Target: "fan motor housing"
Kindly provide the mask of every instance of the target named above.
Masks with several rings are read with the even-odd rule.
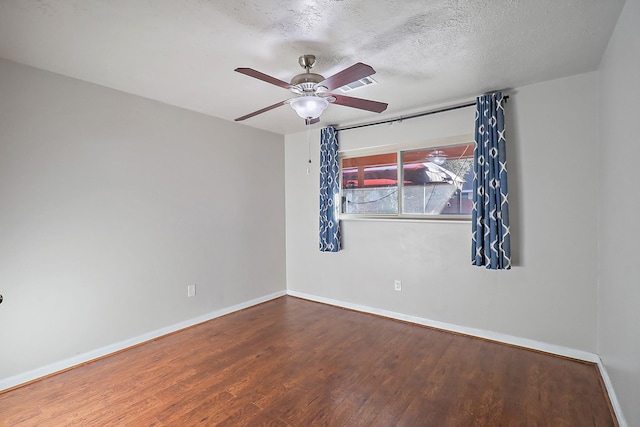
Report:
[[[316,84],[321,82],[325,80],[324,76],[314,73],[302,73],[302,74],[295,75],[291,81],[291,85],[299,85],[303,83],[311,83]]]

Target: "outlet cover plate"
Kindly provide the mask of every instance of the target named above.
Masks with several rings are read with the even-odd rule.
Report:
[[[401,291],[402,289],[402,285],[401,280],[395,280],[394,283],[394,287],[395,291]]]
[[[196,295],[196,285],[194,284],[192,285],[188,285],[187,288],[187,295],[188,297],[192,297]]]

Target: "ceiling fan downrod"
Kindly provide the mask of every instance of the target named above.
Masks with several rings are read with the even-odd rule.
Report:
[[[302,55],[300,56],[298,61],[300,66],[305,69],[307,73],[308,73],[315,63],[315,61],[316,57],[314,55],[306,54],[307,55]]]
[[[305,69],[305,73],[298,74],[292,78],[291,83],[292,86],[299,86],[304,92],[313,93],[316,84],[326,80],[323,76],[319,74],[309,72],[315,63],[315,55],[301,55],[298,61],[301,67]]]

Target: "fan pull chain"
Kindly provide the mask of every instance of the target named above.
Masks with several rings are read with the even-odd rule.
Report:
[[[306,171],[307,175],[311,174],[310,173],[310,167],[312,162],[311,159],[311,153],[310,134],[310,127],[311,127],[310,123],[307,123],[307,132],[308,152],[308,165]]]

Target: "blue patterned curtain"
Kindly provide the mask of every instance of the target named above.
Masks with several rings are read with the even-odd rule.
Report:
[[[504,104],[505,100],[501,92],[479,96],[476,101],[474,168],[472,225],[472,264],[478,266],[484,265],[488,269],[511,269],[511,264],[507,176],[504,119]]]
[[[338,155],[339,147],[337,135],[335,128],[331,127],[326,127],[321,130],[320,153],[320,181],[319,244],[320,251],[325,252],[335,252],[339,251],[341,246],[340,239],[340,224],[338,219],[339,211],[339,166]]]

